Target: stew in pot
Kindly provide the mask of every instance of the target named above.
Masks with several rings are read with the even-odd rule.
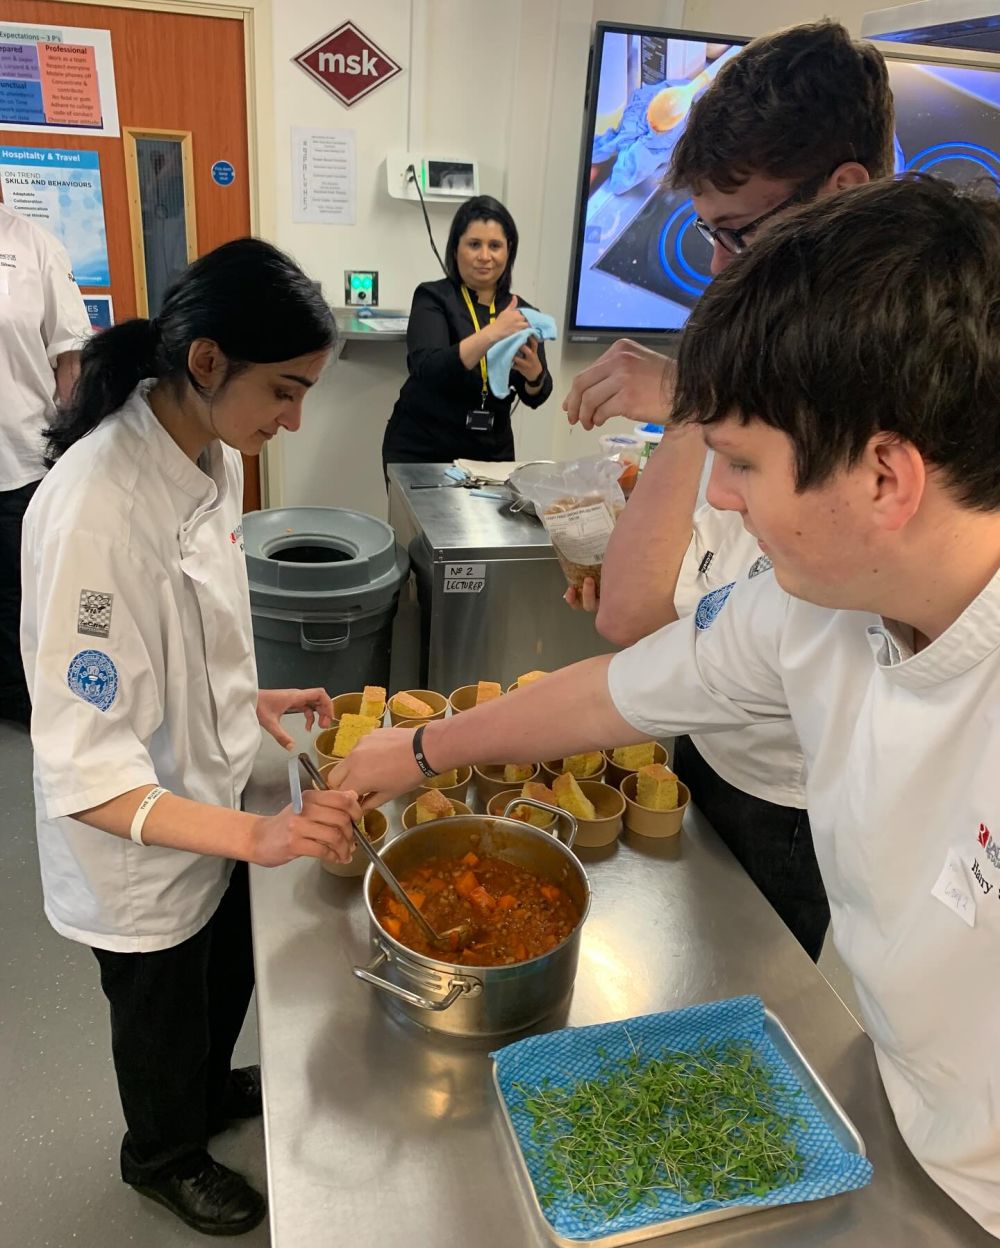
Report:
[[[525,961],[548,952],[572,933],[580,918],[578,907],[561,887],[505,860],[469,852],[462,858],[434,858],[397,876],[408,896],[438,932],[468,922],[473,931],[464,949],[455,952],[454,961],[467,965],[496,966]],[[385,931],[413,951],[439,959],[442,953],[430,944],[407,911],[387,887],[382,889],[373,904],[375,916]]]

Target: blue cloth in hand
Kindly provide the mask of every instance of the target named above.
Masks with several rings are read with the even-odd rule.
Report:
[[[505,398],[510,391],[510,374],[517,351],[531,337],[541,340],[555,340],[557,336],[556,322],[551,316],[527,307],[517,308],[529,323],[530,328],[519,331],[503,339],[488,350],[486,357],[489,389],[496,398]]]

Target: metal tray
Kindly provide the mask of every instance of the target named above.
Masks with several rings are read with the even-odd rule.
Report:
[[[527,1167],[506,1102],[500,1088],[493,1060],[493,1081],[518,1173],[529,1203],[540,1221],[549,1240],[563,1248],[576,1248],[580,1245],[592,1245],[596,1248],[613,1248],[754,1213],[773,1211],[774,1206],[732,1206],[722,1209],[704,1211],[612,1234],[582,1239],[573,1239],[560,1235],[545,1216]],[[867,1152],[861,1135],[775,1014],[765,1008],[765,1031],[843,1148],[864,1157]]]

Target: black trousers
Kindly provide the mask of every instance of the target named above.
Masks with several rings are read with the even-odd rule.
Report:
[[[6,656],[0,668],[0,719],[9,719],[27,723],[30,717],[30,701],[21,661],[19,633],[21,600],[21,535],[25,511],[41,481],[36,481],[17,489],[0,491],[0,654]]]
[[[121,1145],[121,1172],[125,1183],[141,1184],[172,1174],[182,1174],[203,1157],[209,1134],[221,1124],[221,1109],[233,1051],[244,1021],[254,983],[247,864],[236,863],[227,890],[212,918],[201,931],[174,948],[150,953],[119,953],[93,949],[100,966],[102,988],[110,1004],[112,1048],[121,1102],[128,1130]]]
[[[687,736],[675,741],[674,769],[690,789],[693,800],[813,961],[819,958],[830,919],[830,910],[814,850],[807,811],[779,806],[747,794],[727,783],[708,765]]]

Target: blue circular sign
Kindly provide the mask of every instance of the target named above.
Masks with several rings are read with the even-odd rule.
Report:
[[[214,182],[221,186],[230,186],[235,180],[235,168],[231,162],[225,160],[221,160],[214,163],[211,170],[211,175]]]

